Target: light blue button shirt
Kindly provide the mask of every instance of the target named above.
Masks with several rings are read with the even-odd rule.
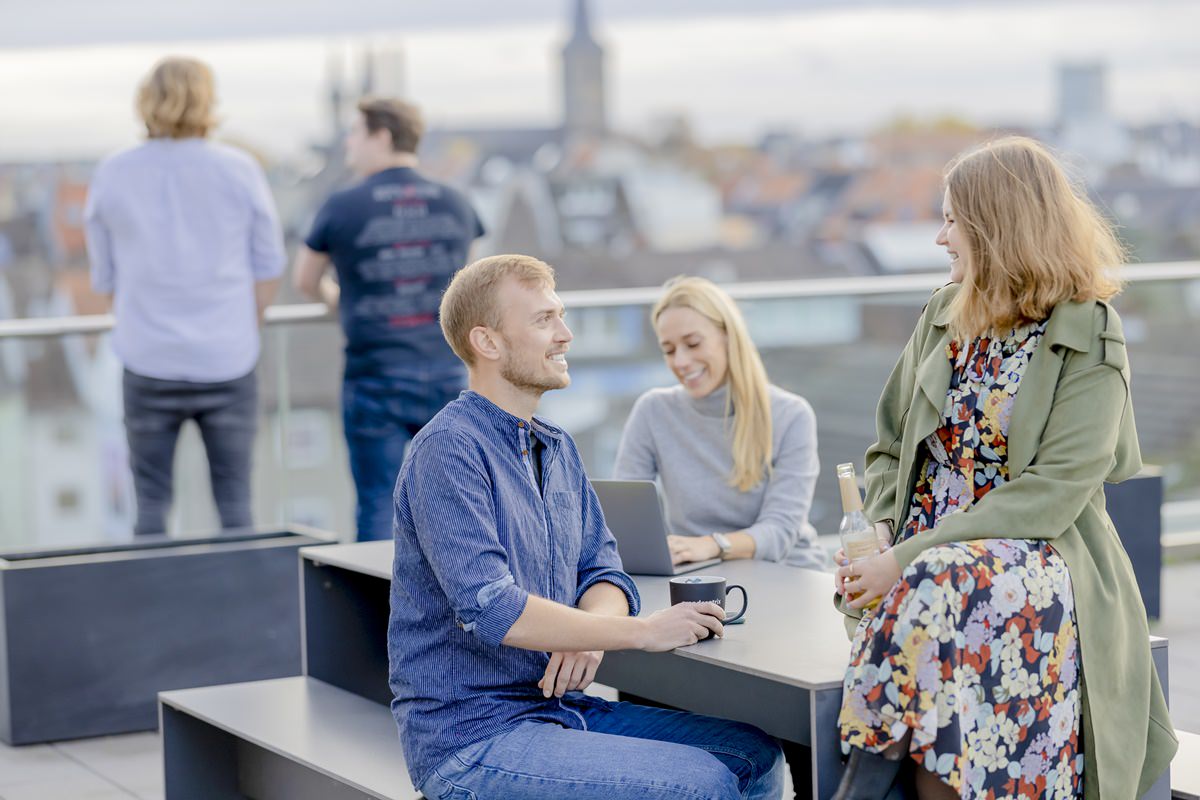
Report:
[[[254,283],[281,276],[286,260],[282,234],[269,188],[259,164],[242,151],[196,138],[178,140],[154,139],[105,159],[94,173],[84,214],[93,289],[114,295],[115,326],[112,339],[116,354],[130,371],[152,378],[204,382],[229,381],[251,372],[257,362],[260,346]]]

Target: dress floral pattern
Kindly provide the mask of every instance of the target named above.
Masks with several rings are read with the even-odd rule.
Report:
[[[852,746],[878,752],[911,732],[910,757],[968,799],[1082,797],[1083,756],[1081,752],[1078,644],[1070,577],[1062,559],[1047,542],[1014,538],[997,538],[930,547],[911,563],[873,613],[867,613],[856,631],[846,676],[839,724],[844,750]],[[903,540],[932,528],[946,515],[961,512],[1008,480],[1007,437],[1013,403],[1022,376],[1044,333],[1045,322],[1023,325],[1002,338],[977,338],[965,348],[952,340],[946,352],[954,367],[943,411],[943,425],[925,440],[925,456],[899,538]]]

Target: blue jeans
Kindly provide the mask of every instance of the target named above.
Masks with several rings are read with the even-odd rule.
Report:
[[[251,505],[251,470],[258,411],[256,373],[252,371],[241,378],[217,383],[201,383],[150,378],[125,370],[123,377],[124,412],[131,467],[137,499],[137,518],[134,531],[138,535],[164,532],[173,493],[173,464],[176,445],[182,424],[190,419],[195,421],[201,433],[209,465],[211,486],[222,528],[246,527],[253,524]]]
[[[753,726],[689,713],[572,694],[587,730],[571,730],[552,723],[525,721],[509,732],[463,748],[436,767],[419,788],[428,800],[643,800],[649,798],[686,798],[690,800],[779,800],[783,787],[783,756],[777,741]]]
[[[356,514],[357,537],[359,541],[392,539],[392,528],[394,486],[408,443],[425,424],[464,388],[462,378],[423,381],[349,377],[344,380],[342,397],[343,424],[357,497]]]

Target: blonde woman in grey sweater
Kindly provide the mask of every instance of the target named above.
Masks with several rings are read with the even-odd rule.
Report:
[[[652,312],[652,321],[666,362],[680,384],[648,391],[637,400],[623,433],[614,470],[615,479],[659,481],[667,501],[670,549],[676,564],[719,557],[726,559],[755,558],[817,569],[825,568],[826,557],[807,518],[819,469],[815,417],[807,400],[771,384],[737,305],[728,294],[707,279],[686,276],[671,280]]]

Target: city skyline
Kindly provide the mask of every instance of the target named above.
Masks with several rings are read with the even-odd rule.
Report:
[[[1200,25],[1200,5],[1160,2],[1087,6],[1069,2],[1017,7],[980,3],[951,7],[932,2],[881,7],[866,3],[834,9],[815,2],[790,13],[766,13],[779,3],[755,2],[757,12],[738,16],[680,13],[677,17],[643,16],[593,3],[597,35],[607,51],[610,116],[614,130],[643,133],[667,116],[686,116],[704,142],[752,141],[768,130],[788,129],[812,136],[862,132],[898,116],[960,116],[980,125],[1051,125],[1056,101],[1055,68],[1062,62],[1104,62],[1108,67],[1109,107],[1116,118],[1134,123],[1167,118],[1200,119],[1200,58],[1187,33]],[[224,124],[217,133],[279,158],[296,158],[329,135],[325,96],[329,53],[357,51],[369,46],[401,49],[408,95],[425,108],[432,127],[556,125],[560,118],[556,58],[566,34],[569,5],[545,2],[545,19],[489,27],[435,25],[355,36],[312,36],[9,48],[0,52],[0,92],[8,101],[0,120],[0,161],[92,159],[137,141],[140,135],[131,106],[136,83],[158,57],[185,52],[209,60],[217,73]],[[531,11],[525,3],[516,17],[526,19]]]

